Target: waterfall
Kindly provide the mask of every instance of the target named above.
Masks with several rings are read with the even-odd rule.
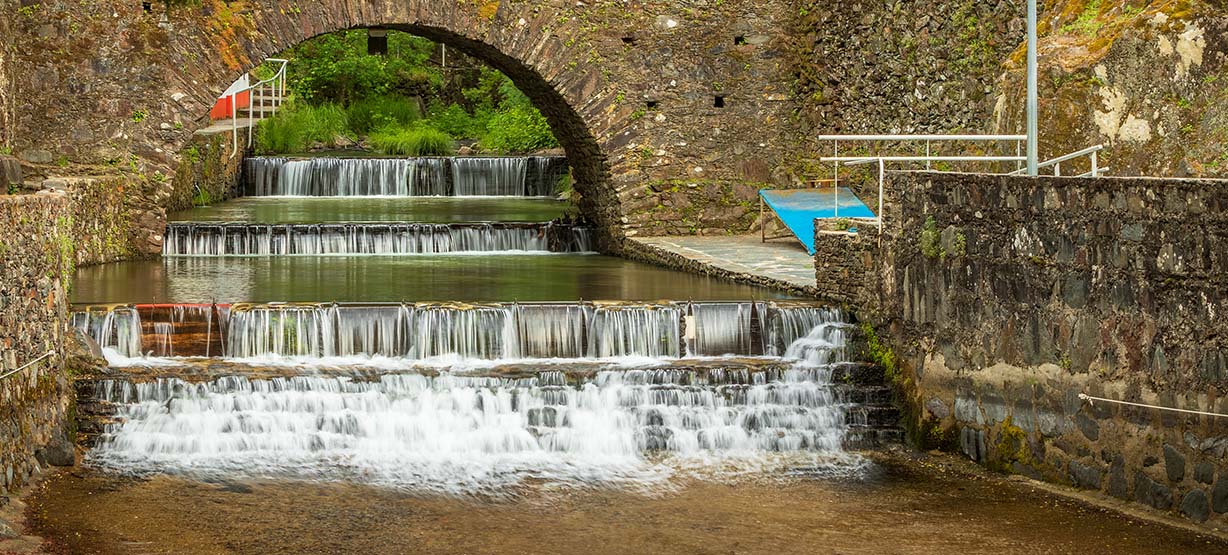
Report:
[[[140,314],[133,307],[116,307],[102,312],[92,310],[72,313],[71,324],[87,336],[93,339],[100,347],[114,349],[123,356],[134,357],[142,355],[142,328]]]
[[[468,359],[485,359],[516,358],[518,354],[513,315],[509,307],[465,307],[460,309],[444,306],[428,306],[417,309],[414,313],[414,342],[417,358],[428,358],[453,355]]]
[[[754,303],[705,304],[699,303],[691,306],[696,328],[696,336],[693,355],[712,356],[727,354],[754,354],[751,320],[754,309]]]
[[[550,184],[540,182],[528,183],[526,178],[529,166],[527,158],[456,158],[452,160],[452,171],[455,196],[549,196],[553,188]]]
[[[253,157],[247,159],[245,168],[247,191],[250,196],[550,196],[559,177],[566,172],[566,160],[560,157],[434,158],[403,158],[387,159],[365,158],[325,158],[293,159],[281,157]]]
[[[300,357],[388,357],[416,360],[442,357],[481,360],[560,358],[584,358],[714,356],[780,356],[807,358],[800,353],[789,352],[786,347],[810,344],[816,348],[844,343],[842,317],[837,309],[798,303],[572,303],[497,303],[477,305],[424,304],[344,305],[287,304],[249,305],[150,305],[122,306],[104,311],[93,309],[73,314],[73,324],[104,346],[128,357],[151,356]],[[683,341],[688,310],[695,333],[694,341]],[[809,337],[817,329],[840,337]]]
[[[580,305],[527,305],[516,307],[517,330],[519,337],[519,348],[522,356],[530,358],[582,358],[585,354],[585,335],[589,309]]]
[[[788,369],[716,371],[657,369],[581,373],[541,372],[530,378],[469,377],[444,373],[435,377],[417,374],[391,374],[369,382],[346,377],[303,376],[263,379],[228,377],[198,384],[167,378],[144,383],[104,380],[96,389],[99,399],[118,404],[116,417],[88,458],[92,463],[119,471],[137,473],[188,473],[199,476],[242,477],[293,477],[348,480],[450,494],[498,493],[529,479],[576,485],[648,483],[668,477],[674,460],[690,468],[743,459],[761,465],[767,452],[803,456],[807,467],[840,460],[846,427],[845,411],[832,390],[828,355],[839,352],[838,321],[822,323],[787,349],[804,355]],[[464,323],[457,313],[436,311],[430,322],[454,330],[476,325],[508,328],[504,317],[479,309]],[[606,311],[607,316],[645,323],[671,311]],[[491,344],[466,348],[491,349],[499,341],[491,336]]]
[[[670,357],[680,357],[680,335],[681,309],[674,306],[659,306],[639,307],[612,306],[596,308],[588,325],[588,333],[590,338],[589,355],[595,357],[633,356]]]
[[[424,254],[479,252],[584,252],[593,249],[591,229],[558,224],[417,224],[347,223],[325,224],[253,224],[171,223],[167,227],[162,253],[167,256],[274,255]]]
[[[764,326],[765,340],[765,353],[772,356],[780,356],[785,354],[788,347],[821,324],[840,320],[839,311],[829,307],[800,305],[785,303],[768,305],[766,322]]]

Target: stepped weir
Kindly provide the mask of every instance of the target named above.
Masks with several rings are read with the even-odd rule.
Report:
[[[246,161],[247,190],[257,198],[239,207],[200,208],[167,226],[160,272],[184,276],[167,289],[169,302],[78,303],[71,324],[104,353],[108,368],[77,379],[82,431],[91,439],[90,463],[125,474],[169,473],[213,477],[330,479],[452,494],[495,493],[530,479],[565,485],[650,485],[678,472],[782,465],[851,473],[861,462],[845,449],[872,448],[901,439],[881,368],[849,360],[849,337],[858,332],[841,310],[764,290],[715,287],[693,276],[618,270],[628,262],[594,253],[593,230],[564,216],[550,221],[468,221],[441,216],[429,221],[392,221],[390,214],[422,215],[429,209],[408,207],[422,196],[451,197],[422,204],[454,209],[459,214],[497,215],[506,201],[505,214],[546,213],[548,197],[566,164],[561,158],[313,159],[253,158]],[[257,276],[284,266],[287,280],[314,280],[318,301],[347,297],[343,284],[369,291],[373,281],[444,280],[487,292],[480,302],[414,301],[439,289],[396,288],[407,300],[395,303],[392,294],[360,295],[361,302],[250,302]],[[663,290],[690,300],[633,300],[625,281],[653,275]],[[537,260],[564,260],[561,265],[483,266],[457,262],[461,259],[507,260],[530,254]],[[199,292],[201,276],[235,281],[221,303]],[[336,221],[303,221],[330,206],[345,210]],[[459,199],[480,196],[481,211],[465,213]],[[521,268],[484,276],[484,268]],[[349,197],[345,201],[287,197]],[[340,220],[365,215],[376,221]],[[273,213],[274,200],[289,209]]]

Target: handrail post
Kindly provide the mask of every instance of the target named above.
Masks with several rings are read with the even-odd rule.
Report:
[[[1098,151],[1093,151],[1091,154],[1091,177],[1096,178],[1098,177],[1099,168],[1098,167]]]
[[[254,101],[253,95],[249,93],[248,119],[247,138],[247,148],[251,148],[252,144],[253,134],[252,129],[254,125],[254,108],[252,105]]]
[[[237,113],[237,106],[235,96],[233,93],[230,98],[231,109],[232,133],[232,152],[230,157],[232,158],[237,154],[238,144],[237,121],[238,116]]]
[[[1059,177],[1061,176],[1060,162],[1054,164],[1054,176]]]
[[[837,162],[833,162],[834,168],[833,187],[837,187],[839,183],[839,172],[840,162],[836,161]],[[838,144],[838,140],[833,140],[833,152],[835,157],[839,157]]]
[[[931,161],[927,159],[931,156],[931,141],[927,139],[925,149],[925,156],[927,157],[926,164],[926,169],[928,172],[931,168]]]
[[[764,200],[761,191],[759,195],[759,200],[761,232],[761,243],[766,243],[766,228],[767,222],[765,218],[765,213]]]

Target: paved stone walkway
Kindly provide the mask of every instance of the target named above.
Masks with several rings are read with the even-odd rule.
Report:
[[[684,257],[700,264],[713,267],[728,273],[766,278],[758,280],[767,284],[774,282],[786,284],[790,287],[813,291],[816,286],[814,260],[797,241],[776,240],[763,243],[757,236],[730,236],[708,237],[687,236],[677,237],[633,237],[628,240]]]

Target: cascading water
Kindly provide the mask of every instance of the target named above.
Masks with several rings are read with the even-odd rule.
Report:
[[[95,341],[100,347],[113,349],[123,356],[134,357],[142,355],[142,326],[139,312],[131,307],[116,307],[111,310],[74,312],[71,317],[71,325]]]
[[[559,157],[440,158],[354,159],[323,158],[295,159],[277,157],[251,157],[246,161],[247,193],[252,196],[552,196],[556,182],[565,171],[566,159]]]
[[[735,303],[709,304],[699,303],[691,306],[693,319],[696,324],[696,337],[692,354],[712,356],[727,354],[754,354],[752,326],[752,316],[755,309],[754,303]]]
[[[376,381],[310,376],[267,379],[232,377],[196,384],[168,378],[146,383],[105,381],[96,389],[102,400],[118,404],[117,418],[89,456],[90,462],[131,473],[171,472],[220,477],[283,477],[354,480],[410,489],[458,494],[502,492],[528,478],[578,485],[652,484],[681,471],[736,462],[763,466],[774,452],[811,468],[828,463],[849,464],[842,452],[846,413],[832,389],[829,366],[842,354],[843,325],[835,319],[822,323],[788,347],[794,363],[787,370],[739,371],[678,369],[603,371],[594,375],[542,372],[531,378],[470,377],[445,373],[437,377],[414,374],[383,375]],[[621,317],[644,324],[645,312],[623,311]],[[558,345],[567,341],[556,335],[543,344]],[[473,319],[502,317],[478,311]],[[440,326],[468,327],[454,321]],[[492,325],[509,328],[505,320]]]
[[[153,305],[121,306],[109,311],[92,310],[74,314],[73,323],[103,346],[126,357],[153,356],[300,357],[389,357],[416,360],[443,357],[484,360],[555,358],[607,358],[630,357],[675,358],[682,356],[784,356],[788,347],[825,322],[838,321],[839,311],[824,307],[792,303],[740,303],[700,302],[680,304],[666,303],[499,303],[480,305],[319,305],[311,304],[229,305]],[[686,339],[688,325],[693,327],[694,339]]]
[[[277,225],[253,224],[173,223],[167,226],[163,249],[165,256],[274,255],[424,254],[479,252],[489,253],[544,252],[587,252],[593,249],[591,229],[549,223],[535,224],[409,224],[355,223]]]

